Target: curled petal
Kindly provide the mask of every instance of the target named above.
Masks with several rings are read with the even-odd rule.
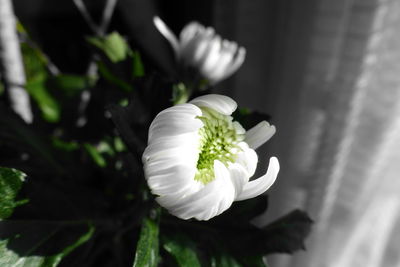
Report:
[[[266,121],[262,121],[252,128],[246,132],[245,141],[249,146],[249,147],[253,149],[257,149],[260,146],[266,142],[275,134],[276,130],[275,126],[271,125]]]
[[[279,163],[276,157],[271,157],[270,160],[267,172],[266,174],[262,176],[257,179],[251,181],[244,185],[243,189],[241,193],[236,199],[236,201],[243,200],[244,200],[255,197],[263,193],[270,188],[270,187],[275,181],[279,171]]]
[[[180,48],[178,39],[177,38],[175,35],[163,21],[157,16],[156,15],[153,19],[153,22],[156,27],[161,34],[168,40],[172,47],[175,53],[176,57],[178,57]]]
[[[210,95],[206,95],[198,97],[189,102],[199,107],[206,107],[214,110],[224,115],[230,115],[235,111],[237,107],[237,103],[232,99],[229,97],[223,95],[213,94],[208,94]]]

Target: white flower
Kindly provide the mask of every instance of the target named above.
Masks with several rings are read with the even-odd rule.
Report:
[[[275,132],[275,127],[264,121],[246,132],[241,125],[230,116],[237,106],[236,102],[227,96],[211,94],[193,99],[190,103],[181,104],[166,109],[159,113],[153,121],[149,129],[148,144],[142,157],[146,179],[153,194],[157,195],[156,201],[174,215],[183,219],[195,218],[199,220],[207,220],[222,213],[229,208],[234,201],[243,200],[255,197],[263,193],[275,182],[279,169],[279,162],[274,156],[270,159],[267,173],[257,179],[249,181],[256,169],[258,158],[254,150],[268,140]]]
[[[204,26],[196,22],[191,22],[183,28],[178,39],[162,20],[158,17],[154,17],[154,23],[157,28],[170,43],[175,53],[177,60],[185,67],[191,67],[197,70],[203,78],[207,79],[212,85],[232,75],[242,64],[245,58],[246,50],[242,47],[238,47],[237,43],[221,39],[221,37],[215,33],[214,29],[210,27],[205,28]]]

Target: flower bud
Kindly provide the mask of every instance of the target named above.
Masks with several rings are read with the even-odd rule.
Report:
[[[214,84],[232,75],[242,64],[245,58],[246,51],[243,47],[239,47],[235,42],[222,39],[211,27],[206,27],[196,22],[192,22],[184,27],[179,36],[179,40],[159,17],[154,17],[154,23],[158,29],[170,43],[174,51],[178,61],[184,69],[189,68],[194,69],[199,73],[202,78],[206,79],[209,83]]]

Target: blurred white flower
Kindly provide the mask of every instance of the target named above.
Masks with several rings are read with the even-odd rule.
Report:
[[[149,186],[153,194],[157,195],[156,201],[172,214],[183,219],[195,218],[199,220],[207,220],[222,213],[230,207],[233,201],[249,199],[264,193],[274,182],[279,171],[279,162],[274,156],[270,160],[266,174],[249,182],[256,169],[258,158],[255,149],[267,141],[275,132],[275,127],[264,121],[246,132],[244,128],[230,116],[237,107],[236,102],[227,96],[211,94],[193,99],[190,103],[181,104],[166,109],[159,113],[153,121],[149,129],[148,145],[143,154],[144,172]]]
[[[242,64],[245,58],[246,50],[242,47],[238,47],[237,43],[230,41],[221,39],[221,37],[215,33],[214,29],[210,27],[206,27],[196,22],[192,22],[186,25],[180,33],[179,40],[163,21],[158,17],[154,17],[154,24],[161,33],[170,43],[175,53],[177,59],[184,67],[191,67],[197,70],[203,78],[207,79],[209,83],[214,84],[232,75]]]

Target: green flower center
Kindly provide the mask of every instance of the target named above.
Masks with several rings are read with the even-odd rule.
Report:
[[[194,179],[203,183],[203,184],[207,184],[215,179],[214,170],[214,160],[218,160],[227,166],[229,162],[235,162],[238,152],[242,149],[237,145],[244,140],[244,134],[238,134],[233,123],[231,116],[224,115],[205,107],[201,108],[203,114],[199,119],[203,122],[204,126],[199,130],[200,140],[200,152],[197,164],[197,170]]]

